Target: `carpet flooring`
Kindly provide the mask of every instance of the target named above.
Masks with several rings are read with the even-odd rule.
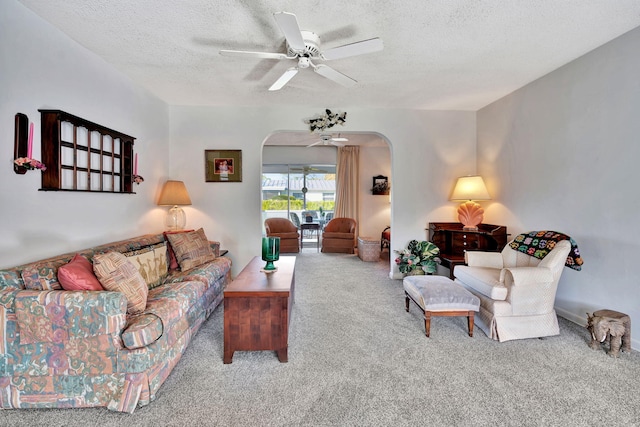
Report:
[[[412,303],[409,313],[405,312],[402,281],[388,279],[388,262],[364,263],[354,255],[301,253],[296,262],[296,299],[291,318],[288,363],[280,363],[274,352],[236,352],[232,364],[223,365],[223,308],[219,307],[202,327],[152,403],[129,414],[113,413],[104,408],[59,410],[0,410],[0,425],[61,426],[438,426],[640,426],[640,357],[638,352],[624,353],[617,360],[588,347],[588,332],[584,327],[560,318],[560,336],[498,343],[489,339],[476,327],[473,339],[467,335],[466,317],[437,317],[432,320],[431,338],[425,338],[422,314]]]

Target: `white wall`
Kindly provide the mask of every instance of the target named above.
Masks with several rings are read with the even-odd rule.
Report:
[[[263,164],[268,165],[299,164],[336,165],[337,152],[336,147],[332,146],[303,147],[283,146],[263,146]]]
[[[7,0],[0,2],[0,139],[0,198],[2,207],[0,217],[0,268],[9,267],[50,256],[141,234],[162,231],[162,211],[154,205],[156,192],[168,169],[168,106],[138,87],[98,57],[77,44],[17,2]],[[13,173],[14,115],[19,112],[26,114],[35,125],[33,157],[41,159],[39,108],[59,109],[136,137],[135,152],[139,153],[139,172],[145,179],[144,183],[134,187],[135,195],[39,191],[41,171],[28,171],[24,176]]]
[[[360,149],[360,169],[359,226],[358,230],[360,236],[367,236],[379,241],[381,233],[387,226],[391,224],[391,210],[390,195],[373,195],[371,190],[373,186],[373,177],[380,175],[387,176],[389,180],[389,184],[393,187],[393,178],[391,175],[391,159],[389,147],[374,147],[363,145]],[[416,238],[422,240],[426,237],[418,230]]]
[[[580,324],[586,324],[586,312],[606,308],[630,314],[633,324],[640,325],[640,309],[638,291],[640,271],[636,257],[640,254],[638,218],[640,210],[640,194],[636,172],[640,155],[640,56],[640,29],[636,29],[513,93],[478,112],[478,171],[485,177],[494,201],[486,210],[493,223],[506,224],[512,236],[523,231],[548,229],[565,232],[576,240],[584,260],[583,270],[579,272],[566,268],[560,282],[555,306],[559,314]],[[640,328],[634,328],[633,332],[633,347],[640,350]]]
[[[188,227],[203,227],[209,238],[221,241],[222,246],[230,250],[234,276],[254,256],[259,255],[261,230],[260,201],[260,185],[263,141],[273,132],[284,130],[305,130],[303,119],[317,114],[319,109],[274,107],[267,108],[205,107],[171,106],[170,110],[171,154],[170,178],[185,181],[190,193],[193,205],[185,208],[188,219]],[[430,221],[455,221],[455,204],[447,200],[456,177],[475,172],[475,112],[448,112],[367,110],[328,106],[350,113],[344,131],[368,131],[378,133],[387,137],[391,145],[392,206],[392,248],[402,248],[413,238],[426,238],[425,228]],[[243,183],[205,183],[204,178],[204,149],[241,149],[243,158]]]

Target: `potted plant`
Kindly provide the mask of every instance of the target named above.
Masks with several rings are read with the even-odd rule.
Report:
[[[437,264],[440,260],[438,256],[440,252],[439,248],[431,242],[427,241],[423,241],[411,240],[405,250],[394,250],[398,255],[395,261],[398,266],[400,272],[409,275],[417,275],[432,274],[436,272]]]

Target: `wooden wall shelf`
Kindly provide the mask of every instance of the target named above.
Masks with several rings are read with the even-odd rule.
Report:
[[[42,162],[48,167],[42,174],[41,191],[71,191],[132,194],[133,164],[133,145],[136,138],[59,110],[39,110],[41,114],[41,130]]]

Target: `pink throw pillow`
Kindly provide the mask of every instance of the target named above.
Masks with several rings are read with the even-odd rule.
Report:
[[[104,289],[97,278],[94,273],[92,264],[85,258],[79,254],[76,254],[72,260],[67,264],[59,267],[57,275],[58,275],[58,279],[63,289],[71,291],[102,291]]]

